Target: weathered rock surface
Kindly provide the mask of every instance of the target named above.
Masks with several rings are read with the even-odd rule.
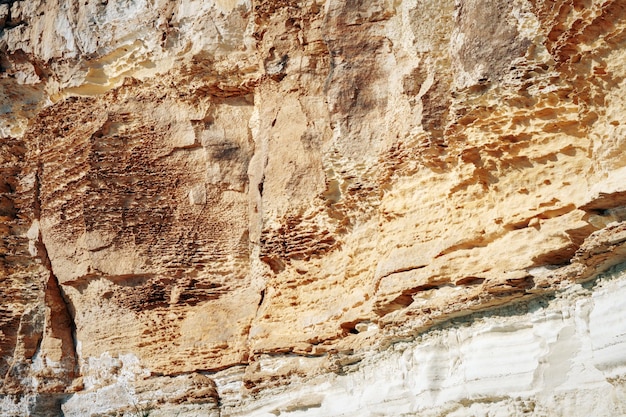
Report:
[[[626,415],[625,351],[626,175],[624,115],[626,111],[626,4],[620,0],[410,1],[91,0],[79,1],[0,0],[0,409],[4,415],[112,416],[117,415],[425,415]]]

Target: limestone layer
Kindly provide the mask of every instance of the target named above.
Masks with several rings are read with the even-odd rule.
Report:
[[[626,4],[619,0],[405,0],[340,1],[330,0],[86,0],[82,1],[0,0],[0,410],[7,415],[111,416],[116,415],[469,415],[623,415],[626,358],[623,326],[626,249],[626,82]]]

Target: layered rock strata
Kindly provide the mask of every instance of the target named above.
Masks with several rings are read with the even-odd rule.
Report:
[[[359,415],[618,415],[624,412],[623,293],[626,252],[626,165],[624,135],[626,56],[626,4],[618,0],[412,1],[86,0],[81,2],[0,0],[0,372],[0,409],[7,415]]]

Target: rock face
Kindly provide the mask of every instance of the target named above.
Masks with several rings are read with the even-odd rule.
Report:
[[[626,3],[618,0],[406,0],[339,1],[331,0],[88,0],[82,1],[0,0],[0,411],[6,416],[270,416],[465,416],[470,415],[613,416],[626,414],[626,131]]]

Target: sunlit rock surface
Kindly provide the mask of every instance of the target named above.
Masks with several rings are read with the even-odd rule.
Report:
[[[626,413],[625,285],[626,239],[626,129],[626,4],[620,0],[412,1],[87,0],[83,1],[0,0],[0,411],[9,416],[219,415],[224,416],[455,415],[617,416]]]

